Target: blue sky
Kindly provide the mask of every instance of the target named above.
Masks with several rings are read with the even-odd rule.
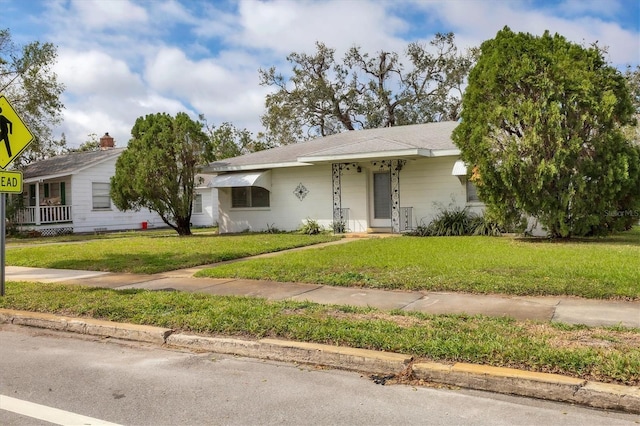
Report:
[[[57,137],[64,132],[69,146],[77,146],[88,139],[88,135],[110,133],[118,146],[125,146],[136,118],[150,113],[186,111],[194,117],[203,113],[210,123],[217,125],[227,121],[256,133],[261,130],[260,117],[264,111],[264,99],[269,90],[258,83],[258,69],[274,66],[284,74],[291,69],[285,57],[292,52],[313,53],[315,42],[320,41],[335,49],[337,59],[354,44],[372,54],[383,49],[402,53],[409,42],[431,40],[435,32],[454,32],[459,49],[478,46],[507,24],[512,30],[541,35],[545,30],[561,34],[571,41],[586,45],[596,42],[608,48],[608,60],[619,69],[640,64],[640,0],[500,0],[332,0],[312,1],[276,0],[272,1],[134,0],[0,0],[0,28],[10,28],[14,42],[22,44],[37,40],[57,44],[59,55],[55,70],[65,86],[63,124],[54,131]]]

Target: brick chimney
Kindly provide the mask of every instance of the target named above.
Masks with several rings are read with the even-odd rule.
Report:
[[[100,139],[100,149],[102,150],[106,150],[111,149],[115,147],[115,142],[113,138],[106,132]]]

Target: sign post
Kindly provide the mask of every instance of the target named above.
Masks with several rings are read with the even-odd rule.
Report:
[[[5,193],[22,193],[22,172],[8,171],[5,170],[13,161],[18,156],[26,149],[33,139],[33,135],[4,96],[0,96],[0,170],[0,214],[0,296],[5,296],[5,254],[6,232],[6,204]]]
[[[0,220],[0,233],[2,236],[2,246],[0,250],[0,262],[1,266],[0,271],[0,296],[4,297],[5,293],[5,246],[6,224],[5,215],[6,217],[6,202],[4,194],[0,194],[0,217],[3,220]]]

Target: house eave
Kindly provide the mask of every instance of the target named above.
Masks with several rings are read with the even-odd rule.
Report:
[[[203,167],[200,173],[209,174],[222,172],[237,171],[245,171],[263,169],[285,168],[290,167],[308,166],[313,164],[301,162],[284,162],[280,163],[266,163],[260,164],[238,165],[212,166],[207,166]]]
[[[343,162],[391,158],[396,159],[413,159],[423,157],[457,156],[461,152],[457,149],[439,150],[417,148],[415,149],[375,152],[351,154],[332,155],[322,156],[307,156],[298,158],[299,162],[318,164],[318,163]]]
[[[461,153],[459,149],[449,149],[445,150],[430,150],[432,151],[430,156],[433,157],[438,157],[455,156],[459,156]]]
[[[408,159],[429,156],[430,150],[420,149],[410,149],[406,150],[385,151],[379,152],[369,152],[335,155],[299,157],[297,161],[301,162],[317,164],[318,163],[342,162],[388,158],[406,158]]]
[[[74,173],[62,173],[60,174],[34,176],[29,178],[25,178],[23,181],[24,184],[32,183],[36,183],[51,180],[70,176]]]

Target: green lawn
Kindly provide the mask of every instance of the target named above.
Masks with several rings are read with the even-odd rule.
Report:
[[[270,337],[388,351],[410,354],[418,359],[445,362],[467,362],[562,374],[593,380],[631,385],[640,385],[640,330],[615,327],[589,327],[464,315],[430,315],[397,311],[385,312],[376,309],[320,305],[308,302],[272,301],[256,298],[226,297],[180,292],[159,292],[139,290],[114,290],[52,284],[7,282],[7,296],[0,298],[0,307],[81,317],[89,317],[124,322],[160,326],[197,334],[241,336],[248,338]]]
[[[640,299],[640,226],[632,231],[604,239],[578,239],[567,242],[506,237],[406,237],[361,240],[341,245],[284,254],[275,258],[249,260],[244,262],[216,266],[199,272],[198,276],[262,279],[290,282],[304,282],[340,286],[363,286],[375,288],[512,294],[517,295],[572,295],[591,298],[611,298]]]
[[[334,240],[337,238],[329,235],[271,234],[248,234],[224,236],[208,234],[198,234],[188,237],[179,237],[174,233],[139,233],[132,236],[114,236],[104,239],[51,244],[9,245],[6,251],[6,265],[50,268],[139,273],[156,273],[202,265]]]
[[[633,231],[602,239],[578,239],[567,242],[507,237],[404,237],[355,240],[349,243],[288,253],[266,259],[256,259],[220,265],[200,271],[199,276],[248,278],[295,282],[305,282],[341,286],[363,286],[375,288],[512,294],[517,295],[571,295],[592,298],[640,299],[640,226]],[[332,240],[337,238],[329,235],[267,234],[217,235],[204,233],[188,237],[181,237],[165,232],[114,236],[98,240],[22,245],[9,243],[6,258],[7,265],[143,273],[155,273],[207,264]]]
[[[179,292],[158,292],[139,290],[116,290],[24,282],[6,282],[7,295],[0,299],[0,307],[167,327],[197,334],[239,336],[250,338],[272,337],[405,353],[420,359],[447,362],[459,361],[569,375],[580,378],[636,386],[640,384],[640,330],[621,327],[591,327],[464,315],[435,315],[344,306],[325,306],[309,302],[271,301],[257,298],[225,297]],[[640,227],[632,232],[598,240],[586,239],[567,242],[510,238],[458,237],[406,237],[358,240],[338,245],[281,254],[272,258],[229,263],[205,270],[202,275],[314,282],[336,285],[363,285],[381,288],[445,290],[516,294],[573,294],[588,297],[640,298]],[[163,233],[113,237],[100,240],[22,246],[10,244],[6,254],[8,265],[135,272],[161,272],[330,240],[336,237],[292,234],[263,234],[224,236],[205,234],[185,238]]]
[[[158,228],[147,230],[131,230],[111,232],[75,234],[69,234],[47,237],[26,237],[22,235],[14,236],[9,236],[6,241],[7,247],[29,246],[34,245],[58,243],[83,242],[93,240],[107,240],[136,237],[156,237],[177,236],[177,232],[169,228]],[[215,234],[219,231],[217,227],[199,227],[190,229],[193,234]]]

